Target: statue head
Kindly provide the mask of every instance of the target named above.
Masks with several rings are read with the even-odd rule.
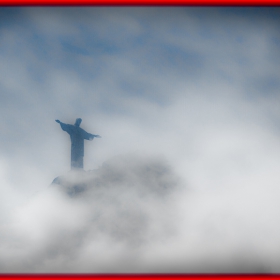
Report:
[[[81,118],[77,118],[75,123],[76,124],[74,125],[79,127],[82,121],[82,119]]]

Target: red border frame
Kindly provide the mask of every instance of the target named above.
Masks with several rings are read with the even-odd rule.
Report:
[[[115,6],[138,6],[142,5],[147,6],[198,6],[240,6],[238,5],[247,6],[280,6],[280,0],[0,0],[0,6],[64,6],[89,6],[87,5],[96,6],[108,6],[106,5]]]
[[[40,280],[65,280],[63,279],[72,280],[115,280],[119,279],[130,280],[166,280],[164,279],[170,280],[172,279],[181,280],[185,279],[190,280],[212,280],[216,279],[221,280],[263,280],[267,279],[272,280],[280,280],[280,275],[266,274],[259,275],[247,274],[238,274],[234,275],[228,274],[200,274],[198,275],[190,274],[131,274],[4,274],[0,276],[0,280],[21,280],[25,279]]]
[[[0,6],[44,6],[48,5],[57,6],[76,6],[87,5],[102,6],[106,5],[121,6],[135,6],[139,5],[152,6],[176,6],[180,5],[195,6],[235,6],[239,5],[246,6],[280,6],[280,0],[0,0]]]
[[[0,6],[79,6],[105,6],[109,5],[118,6],[176,6],[180,5],[185,6],[267,6],[280,6],[280,0],[0,0]],[[160,280],[167,279],[169,280],[174,279],[178,280],[182,279],[195,280],[208,280],[212,279],[227,280],[255,280],[257,279],[262,280],[266,279],[275,280],[280,280],[280,275],[276,274],[263,274],[259,275],[255,274],[238,274],[234,275],[230,274],[205,274],[201,275],[189,274],[0,274],[0,280],[20,280],[24,279],[41,280],[61,280],[65,279],[76,280],[114,280],[118,279],[133,280]]]

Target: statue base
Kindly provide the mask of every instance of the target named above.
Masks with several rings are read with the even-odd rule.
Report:
[[[76,196],[81,193],[85,191],[86,191],[87,187],[88,178],[90,174],[90,173],[85,171],[82,169],[72,169],[67,173],[63,175],[56,177],[51,184],[51,186],[58,186],[71,197]]]

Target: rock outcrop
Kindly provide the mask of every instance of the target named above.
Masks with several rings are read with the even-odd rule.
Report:
[[[121,190],[128,189],[137,191],[139,195],[145,196],[148,195],[163,197],[170,193],[178,187],[179,180],[168,165],[160,159],[150,159],[132,156],[125,157],[123,156],[119,156],[103,163],[103,165],[97,169],[88,171],[80,170],[72,170],[65,174],[54,179],[51,185],[58,187],[72,197],[83,194],[90,190],[103,188],[104,189],[112,189],[120,188]]]

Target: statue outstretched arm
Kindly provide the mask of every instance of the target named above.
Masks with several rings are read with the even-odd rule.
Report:
[[[84,138],[91,141],[92,140],[94,139],[92,138],[101,138],[101,136],[96,134],[87,133],[86,137]]]
[[[70,133],[70,129],[69,125],[64,123],[59,120],[55,120],[56,122],[60,124],[62,130],[66,131],[66,132]]]
[[[90,140],[90,141],[94,139],[92,138],[102,138],[100,137],[102,136],[98,135],[89,134],[88,140]]]

